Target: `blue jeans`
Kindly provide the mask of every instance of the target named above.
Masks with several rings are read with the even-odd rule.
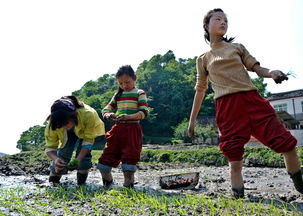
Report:
[[[82,145],[83,139],[79,139],[76,135],[74,131],[74,127],[73,129],[67,130],[67,140],[66,145],[62,148],[58,149],[57,154],[58,157],[64,160],[66,164],[71,160],[74,150],[76,150],[76,158],[80,152],[82,148]],[[92,166],[92,161],[91,163],[92,156],[90,151],[83,159],[80,163],[78,170],[87,170],[91,168]],[[50,169],[51,173],[58,174],[66,174],[68,169],[60,171],[60,173],[56,173],[55,168],[54,162],[50,165]]]

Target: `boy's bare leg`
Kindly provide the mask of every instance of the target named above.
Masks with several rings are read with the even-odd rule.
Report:
[[[299,171],[301,166],[300,164],[296,150],[296,148],[294,148],[294,149],[288,152],[282,153],[282,155],[283,155],[286,168],[289,173],[293,174]]]
[[[102,178],[103,179],[107,180],[108,181],[112,181],[113,179],[112,174],[110,173],[105,173],[101,172]]]
[[[244,196],[244,186],[242,174],[243,160],[239,161],[235,161],[229,162],[230,174],[231,185],[233,194],[235,198],[243,198]]]
[[[123,186],[127,187],[131,187],[131,189],[134,185],[134,176],[135,172],[129,171],[125,171],[124,173],[123,171],[124,177],[124,182]]]
[[[107,173],[101,172],[101,174],[103,182],[103,186],[108,187],[113,183],[113,178],[111,173]]]
[[[301,168],[300,162],[297,155],[296,148],[294,148],[294,149],[288,152],[282,153],[284,157],[284,160],[286,168],[293,182],[295,187],[298,192],[303,193],[303,182]]]

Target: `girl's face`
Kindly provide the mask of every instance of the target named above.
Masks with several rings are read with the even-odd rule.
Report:
[[[136,79],[133,79],[132,77],[125,74],[121,75],[121,76],[117,78],[117,80],[119,87],[125,91],[129,91],[133,89],[134,88],[136,83]]]
[[[66,125],[63,126],[63,129],[68,130],[72,128],[75,124],[73,121],[69,121]]]
[[[222,12],[216,12],[214,13],[213,13],[210,19],[209,23],[206,27],[208,30],[210,37],[210,39],[215,38],[220,38],[226,34],[228,26],[228,22],[226,17],[224,13]]]

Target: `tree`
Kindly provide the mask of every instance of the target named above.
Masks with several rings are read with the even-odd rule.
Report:
[[[197,123],[195,127],[195,135],[198,140],[201,139],[202,139],[202,143],[205,144],[208,138],[209,139],[216,138],[219,136],[215,127],[210,125],[202,125],[198,123]],[[188,125],[189,124],[188,120],[183,120],[182,122],[175,127],[174,128],[174,138],[180,140],[181,140],[186,143],[192,142],[192,139],[188,137],[187,133]]]
[[[182,120],[190,115],[193,100],[195,92],[194,88],[196,80],[196,58],[190,59],[182,59],[176,60],[176,59],[172,51],[168,51],[165,55],[154,55],[149,61],[145,61],[138,66],[137,73],[138,80],[137,82],[139,87],[147,91],[147,94],[149,98],[149,107],[153,108],[153,112],[155,115],[154,121],[145,122],[142,124],[144,128],[148,128],[145,133],[146,134],[155,136],[172,136],[173,134],[172,126],[179,124]],[[212,114],[213,116],[214,112],[213,99],[209,98],[209,101],[205,103],[205,110],[203,114],[207,115]],[[212,92],[211,86],[207,93],[207,94]]]
[[[117,88],[116,80],[114,74],[104,74],[103,76],[99,78],[95,81],[89,81],[84,84],[79,90],[72,92],[72,94],[85,102],[87,101],[89,105],[89,102],[93,101],[95,102],[98,95],[100,103],[104,101],[103,100],[107,99],[109,100]],[[92,107],[96,108],[100,106],[101,104],[97,105],[92,102]],[[94,99],[89,100],[90,97],[93,97]]]
[[[270,93],[270,91],[269,93],[266,89],[267,85],[268,84],[264,83],[264,79],[263,77],[260,77],[252,79],[253,84],[257,87],[259,92],[261,96],[266,97],[268,97]]]
[[[207,144],[207,139],[211,138],[211,143],[213,140],[212,138],[217,138],[218,136],[218,134],[216,128],[210,125],[205,125],[203,126],[197,123],[195,131],[196,135],[197,138],[201,138],[203,144]],[[213,144],[212,142],[211,144]]]
[[[33,150],[42,149],[45,144],[44,133],[45,126],[36,125],[36,126],[31,127],[26,131],[25,131],[21,134],[20,138],[17,142],[17,146],[16,147],[22,151],[29,151]]]
[[[145,135],[151,137],[170,137],[174,136],[176,126],[182,123],[183,119],[187,119],[190,115],[195,92],[194,87],[196,83],[196,57],[185,59],[177,59],[172,51],[168,51],[165,55],[155,55],[149,60],[145,60],[137,67],[137,87],[146,90],[150,112],[148,119],[141,122]],[[78,90],[71,93],[76,96],[81,100],[95,109],[102,119],[101,113],[103,109],[113,96],[117,89],[117,84],[115,74],[106,74],[94,81],[91,80],[87,82]],[[209,84],[198,118],[215,117],[215,106],[214,93],[210,83]],[[261,95],[266,97],[270,94],[266,90],[266,85],[263,78],[252,79],[253,84],[258,88]],[[22,139],[19,144],[19,148],[29,148],[30,139],[28,134],[23,134]],[[109,129],[113,124],[108,121],[104,121],[106,128]]]

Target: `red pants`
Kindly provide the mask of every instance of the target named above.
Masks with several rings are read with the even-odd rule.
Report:
[[[241,92],[224,96],[216,99],[216,121],[221,134],[220,139],[220,148],[222,152],[228,159],[228,161],[238,161],[243,160],[244,146],[249,140],[252,135],[262,143],[276,152],[281,153],[291,151],[296,145],[297,141],[277,118],[275,111],[270,104],[269,101],[261,97],[257,91],[250,91],[246,92]]]
[[[142,148],[142,130],[140,125],[136,123],[116,123],[111,129],[111,130],[106,133],[106,144],[102,154],[99,159],[99,163],[112,167],[117,167],[120,162],[129,164],[136,165],[140,159],[140,155]]]

